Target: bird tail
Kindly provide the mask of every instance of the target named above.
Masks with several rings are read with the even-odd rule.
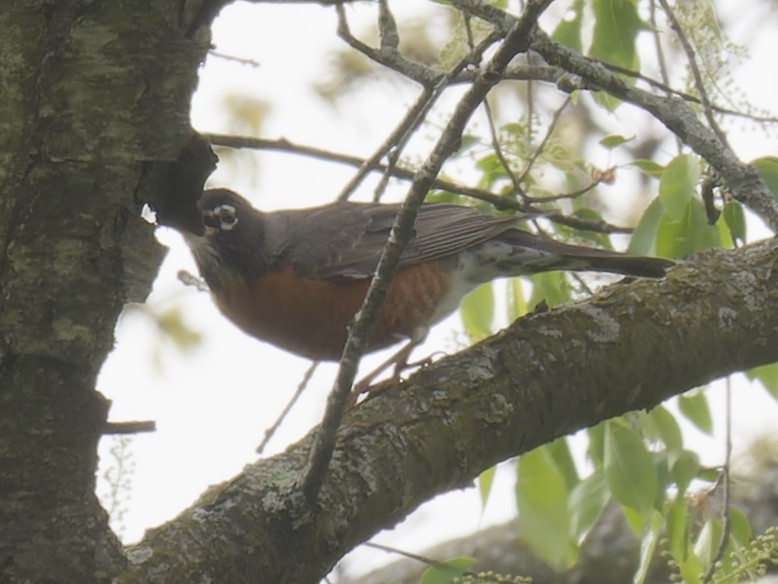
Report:
[[[518,275],[557,270],[605,272],[637,277],[660,278],[665,276],[667,270],[676,264],[672,260],[661,258],[631,255],[613,251],[567,244],[545,238],[520,230],[513,229],[502,233],[491,241],[500,244],[509,244],[511,252],[500,260],[504,271],[513,275]]]

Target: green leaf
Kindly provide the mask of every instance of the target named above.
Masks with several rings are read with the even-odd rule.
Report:
[[[631,164],[637,167],[645,173],[652,176],[659,177],[664,171],[666,167],[655,162],[655,161],[647,159],[635,159]]]
[[[636,537],[640,538],[643,532],[646,516],[643,512],[627,506],[622,506],[622,511],[627,524]]]
[[[659,541],[663,523],[663,517],[659,512],[654,511],[649,519],[649,525],[641,541],[639,566],[633,578],[633,584],[644,584],[651,563],[654,558],[656,547]]]
[[[678,403],[679,409],[684,416],[695,425],[698,429],[707,434],[712,435],[713,427],[712,419],[707,398],[703,391],[697,390],[693,390],[678,397]]]
[[[518,463],[518,480],[516,485],[519,523],[523,537],[536,555],[555,569],[564,569],[570,567],[575,559],[576,547],[570,536],[570,514],[568,508],[568,494],[567,481],[547,448],[541,447],[520,456]]]
[[[478,561],[474,558],[468,557],[460,557],[447,560],[435,566],[431,566],[426,569],[419,580],[419,584],[448,584],[469,570]]]
[[[694,198],[689,201],[683,218],[678,221],[672,220],[667,213],[663,214],[657,230],[656,251],[658,256],[676,258],[685,257],[706,249],[721,246],[721,236],[718,228],[708,224],[704,206],[700,200]]]
[[[703,567],[702,563],[694,551],[690,550],[684,561],[678,563],[678,569],[680,573],[683,584],[701,584],[701,578]]]
[[[189,327],[180,307],[176,306],[156,313],[144,309],[147,314],[156,319],[156,323],[158,328],[175,346],[179,351],[185,352],[197,347],[202,343],[202,334],[198,331]]]
[[[578,52],[582,52],[582,27],[584,7],[583,0],[575,0],[568,8],[560,22],[552,34],[552,40],[560,43]]]
[[[595,22],[589,54],[593,57],[630,69],[638,69],[639,62],[635,44],[637,34],[642,26],[638,13],[636,2],[632,0],[594,0],[593,7]]]
[[[634,137],[628,138],[621,135],[610,135],[601,139],[599,142],[604,148],[612,150],[621,145],[634,139]]]
[[[690,545],[690,539],[689,506],[684,497],[678,496],[667,511],[666,518],[666,532],[669,550],[676,564],[685,584],[700,584],[703,567],[697,555]]]
[[[747,229],[743,207],[738,201],[729,201],[725,206],[723,212],[723,216],[725,223],[729,230],[732,240],[742,243],[746,242],[746,233]]]
[[[665,532],[668,540],[668,548],[673,558],[677,561],[681,562],[686,559],[689,549],[689,531],[690,525],[689,521],[690,515],[689,505],[684,495],[678,494],[675,499],[668,507],[665,515],[666,519],[666,528]]]
[[[580,481],[580,479],[567,439],[563,437],[555,440],[544,446],[548,451],[550,455],[565,478],[568,490],[573,489]]]
[[[482,509],[486,506],[491,491],[496,470],[496,466],[494,466],[487,469],[480,474],[478,478],[478,483]]]
[[[662,441],[665,445],[668,451],[676,453],[683,449],[683,440],[680,428],[674,416],[663,406],[659,405],[650,411],[648,415],[653,423]]]
[[[507,283],[507,293],[508,297],[507,310],[509,321],[513,322],[518,318],[524,315],[528,312],[528,306],[523,294],[522,283],[520,278],[510,278]]]
[[[610,492],[604,472],[597,470],[574,487],[569,498],[569,507],[571,511],[571,532],[575,537],[577,542],[581,542],[600,517],[610,499]]]
[[[624,505],[644,513],[652,509],[656,498],[658,485],[656,469],[650,454],[640,436],[633,430],[624,424],[617,421],[611,421],[606,424],[605,441],[605,473],[612,493],[615,499]]]
[[[491,153],[484,156],[476,161],[476,167],[483,173],[478,182],[479,188],[491,188],[494,183],[499,179],[505,177],[505,170],[496,154]]]
[[[661,203],[658,199],[654,199],[647,207],[634,231],[627,249],[627,252],[638,255],[651,255],[655,254],[657,231],[663,216],[664,210]]]
[[[667,493],[667,489],[671,482],[669,470],[668,452],[664,451],[652,455],[657,481],[656,498],[653,505],[653,509],[662,509],[665,503]]]
[[[604,422],[587,429],[586,431],[589,437],[589,446],[587,452],[589,459],[592,461],[596,468],[602,468],[604,464],[605,432],[606,422]]]
[[[487,283],[480,286],[465,296],[460,306],[460,312],[465,331],[471,342],[477,342],[485,338],[491,334],[494,317],[494,298],[492,284]]]
[[[679,221],[684,217],[689,202],[692,198],[696,190],[696,185],[700,175],[700,166],[697,158],[687,154],[679,154],[666,167],[660,178],[659,189],[659,198],[666,213],[672,220]]]
[[[697,478],[701,480],[709,483],[712,485],[720,479],[721,472],[719,469],[710,467],[712,468],[701,468],[698,473]]]
[[[734,246],[732,234],[726,222],[726,220],[719,217],[715,223],[715,227],[717,228],[719,236],[719,245],[724,248],[733,248]]]
[[[730,517],[730,537],[739,547],[745,547],[749,545],[753,534],[749,519],[737,508],[730,506],[728,510]]]
[[[751,164],[759,173],[773,194],[778,199],[778,157],[764,157],[753,160]]]
[[[468,133],[464,133],[461,138],[458,146],[457,153],[458,155],[462,155],[475,146],[481,144],[481,140],[476,136],[472,134]]]
[[[769,393],[778,401],[778,363],[773,363],[773,364],[756,367],[746,372],[747,377],[752,380],[757,379]]]
[[[531,280],[533,284],[532,294],[530,299],[529,304],[533,308],[544,300],[549,306],[554,306],[562,304],[570,300],[570,292],[568,283],[562,271],[556,271],[532,275]]]
[[[701,530],[695,543],[694,551],[704,565],[709,565],[714,557],[720,541],[722,528],[721,521],[718,517],[712,517],[706,521]]]
[[[700,469],[700,464],[697,454],[686,450],[685,450],[676,457],[671,466],[670,472],[671,476],[677,487],[678,491],[678,496],[682,496],[686,491],[690,483],[697,475]]]

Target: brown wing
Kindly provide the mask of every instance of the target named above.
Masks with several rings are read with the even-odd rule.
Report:
[[[274,230],[274,255],[278,264],[290,264],[298,273],[314,278],[329,278],[334,277],[365,278],[373,274],[399,208],[399,204],[351,203],[344,202],[312,209],[285,211],[268,214],[269,223],[278,227]],[[414,234],[400,260],[401,267],[448,256],[489,239],[522,221],[522,217],[490,216],[464,206],[445,204],[425,204],[420,208],[414,228]]]

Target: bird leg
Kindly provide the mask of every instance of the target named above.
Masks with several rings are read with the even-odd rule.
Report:
[[[399,381],[404,370],[417,365],[407,363],[410,355],[414,349],[426,339],[430,328],[426,326],[419,326],[413,332],[409,340],[387,359],[357,382],[353,387],[346,406],[347,410],[354,406],[361,394],[366,393],[378,392],[390,385]],[[377,384],[371,382],[389,368],[393,367],[392,377]]]

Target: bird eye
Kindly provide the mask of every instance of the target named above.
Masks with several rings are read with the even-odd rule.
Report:
[[[224,204],[216,207],[211,211],[205,212],[203,219],[206,226],[214,228],[220,231],[225,232],[232,230],[238,224],[238,219],[235,206]]]

